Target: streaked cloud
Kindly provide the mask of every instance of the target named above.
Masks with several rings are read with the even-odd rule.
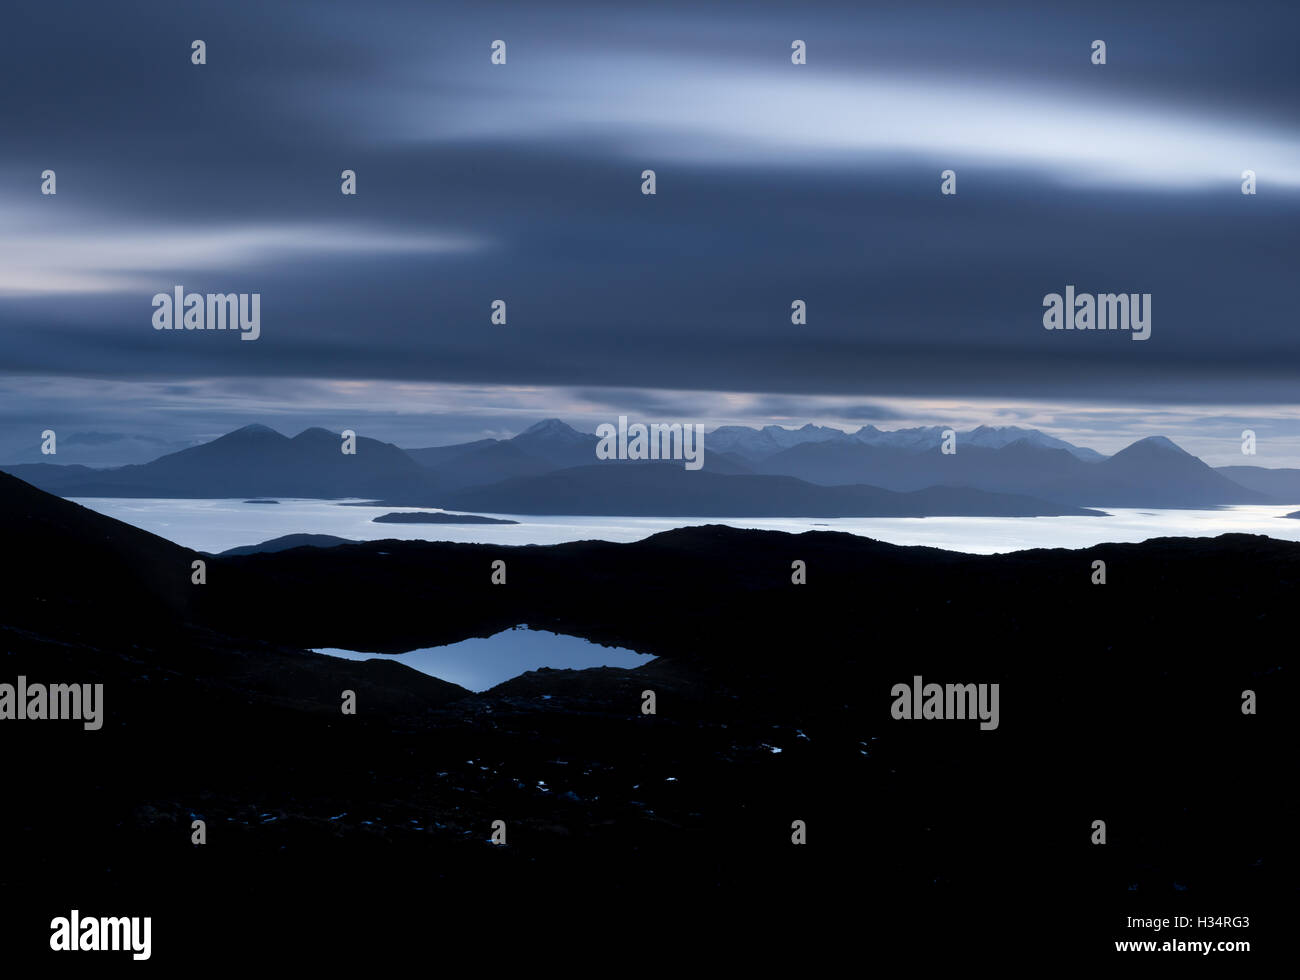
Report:
[[[589,420],[619,407],[737,422],[1032,424],[1099,449],[1166,422],[1199,439],[1295,401],[1300,369],[1292,293],[1300,204],[1300,112],[1293,46],[1300,8],[1264,1],[1252,17],[1218,3],[1189,0],[1176,19],[1159,7],[1105,0],[1077,9],[1018,0],[973,13],[968,4],[746,3],[743,13],[674,0],[647,9],[565,0],[540,10],[515,0],[445,14],[418,0],[387,0],[371,7],[231,0],[217,13],[190,5],[76,0],[56,23],[38,6],[5,11],[0,47],[11,83],[0,109],[0,366],[38,408],[88,432],[116,432],[93,420],[134,410],[170,444],[222,432],[243,420],[319,424],[361,416],[407,440],[508,432],[542,414]],[[150,329],[148,298],[177,282],[197,291],[258,291],[264,296],[263,336],[255,345]],[[1071,283],[1085,291],[1150,291],[1156,312],[1151,341],[1042,331],[1040,298]],[[641,169],[658,169],[660,194],[648,200],[638,192]],[[38,176],[48,166],[59,172],[58,197],[40,197]],[[939,197],[938,171],[958,170],[959,196]],[[209,65],[189,65],[189,37],[208,40]],[[1087,64],[1092,38],[1108,40],[1109,65]],[[809,65],[789,64],[790,39],[808,40]],[[509,301],[508,327],[488,323],[489,302]],[[489,64],[490,40],[509,41],[508,66]],[[358,196],[338,194],[343,168],[358,170]],[[1242,169],[1258,172],[1259,196],[1237,192]],[[808,324],[789,323],[792,299],[808,301]]]
[[[1252,168],[1273,188],[1300,188],[1300,134],[1290,129],[1181,105],[1140,102],[1104,88],[1027,85],[1025,80],[972,80],[956,75],[912,76],[866,72],[848,67],[776,67],[775,53],[765,69],[712,52],[653,56],[595,54],[563,41],[533,59],[540,64],[518,81],[472,96],[450,124],[442,113],[432,119],[417,99],[410,99],[402,125],[407,136],[435,141],[483,139],[595,140],[628,159],[701,163],[717,166],[890,167],[901,157],[921,157],[936,164],[1036,170],[1066,183],[1166,189],[1237,185],[1243,168]]]
[[[245,270],[266,264],[304,262],[320,256],[349,256],[466,253],[485,247],[485,240],[468,235],[403,232],[385,228],[323,223],[281,225],[259,224],[140,228],[104,225],[87,228],[79,222],[48,216],[59,207],[53,198],[40,219],[31,209],[18,213],[15,208],[3,213],[7,231],[0,239],[0,295],[20,296],[47,293],[151,292],[164,287],[168,272],[232,270]]]

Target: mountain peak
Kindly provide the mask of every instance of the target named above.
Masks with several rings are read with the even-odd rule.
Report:
[[[237,443],[270,440],[286,440],[285,436],[270,427],[256,423],[252,423],[241,427],[219,437],[213,442],[229,440]]]
[[[582,438],[582,434],[558,418],[548,418],[536,423],[514,437],[516,439],[527,437],[561,438],[569,441]]]
[[[1163,436],[1152,436],[1138,440],[1115,455],[1127,454],[1136,455],[1175,454],[1181,456],[1192,456],[1171,440]]]
[[[336,441],[340,438],[339,434],[332,432],[324,427],[315,426],[305,429],[297,435],[293,437],[294,441],[318,441],[327,438],[332,441]]]

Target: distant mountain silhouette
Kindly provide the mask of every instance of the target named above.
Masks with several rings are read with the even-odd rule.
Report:
[[[317,427],[290,439],[265,426],[251,424],[210,442],[142,464],[102,470],[42,463],[11,466],[9,472],[51,492],[70,497],[256,497],[363,498],[391,506],[413,506],[525,513],[666,516],[744,516],[1029,515],[1077,513],[1079,507],[1206,507],[1296,499],[1300,484],[1291,471],[1242,467],[1216,471],[1161,436],[1141,440],[1108,458],[1031,429],[983,426],[957,435],[955,454],[941,452],[942,428],[932,427],[885,432],[868,425],[854,433],[809,424],[801,428],[725,426],[706,436],[703,471],[684,472],[680,465],[647,471],[642,461],[596,459],[597,436],[580,432],[557,419],[547,419],[506,440],[491,439],[408,451],[367,437],[357,437],[355,455],[343,455],[339,435]],[[921,494],[901,500],[889,494]]]
[[[500,444],[501,440],[487,438],[466,443],[435,447],[412,449],[405,450],[410,456],[422,465],[431,468],[436,468],[477,449],[480,449]]]
[[[1094,503],[1099,506],[1136,507],[1193,507],[1270,502],[1269,496],[1238,485],[1164,437],[1149,437],[1136,442],[1117,453],[1075,474],[1070,482],[1044,483],[1039,490],[1052,499]]]
[[[391,491],[395,486],[422,480],[424,470],[398,447],[358,435],[355,455],[344,455],[340,435],[321,428],[309,428],[291,439],[267,427],[254,423],[203,444],[161,457],[149,463],[88,472],[82,467],[33,469],[42,463],[9,467],[10,473],[63,496],[168,497],[205,498],[248,497],[363,497]]]
[[[1300,469],[1280,468],[1269,468],[1243,465],[1216,467],[1215,471],[1239,485],[1274,498],[1286,503],[1300,503]]]
[[[1100,461],[1104,455],[1090,448],[1077,446],[1034,429],[1028,429],[1016,426],[986,426],[982,425],[971,430],[957,433],[959,445],[998,449],[1019,442],[1024,442],[1039,448],[1064,450],[1079,459],[1090,462]]]
[[[582,433],[555,417],[541,421],[508,440],[488,439],[450,446],[408,450],[409,454],[424,466],[441,471],[454,463],[459,471],[468,468],[489,474],[491,479],[501,479],[554,469],[588,464],[596,459],[595,450],[598,440],[594,434]],[[490,467],[500,467],[496,472]]]
[[[793,475],[821,484],[865,483],[905,492],[935,485],[968,487],[993,492],[1026,494],[1049,500],[1085,506],[1164,507],[1195,507],[1269,502],[1270,497],[1233,482],[1161,436],[1138,441],[1113,456],[1089,463],[1067,450],[1022,439],[994,448],[964,446],[958,437],[956,453],[944,455],[937,444],[923,451],[842,441],[808,442],[775,454],[755,464],[759,472]]]
[[[836,447],[868,446],[911,453],[922,453],[940,448],[946,426],[919,427],[888,431],[867,425],[852,433],[830,427],[818,426],[809,423],[795,430],[771,424],[760,429],[741,426],[722,426],[706,434],[706,446],[712,451],[725,451],[751,461],[763,460],[785,451],[813,444],[830,444]],[[1105,458],[1094,450],[1078,447],[1034,429],[1011,426],[1000,427],[980,426],[972,430],[956,431],[956,443],[961,448],[997,449],[1020,440],[1041,448],[1062,449],[1081,460],[1095,461]]]
[[[904,493],[868,486],[820,486],[788,476],[734,475],[686,471],[680,463],[647,463],[623,466],[599,464],[561,470],[535,477],[525,477],[452,493],[447,499],[447,507],[502,513],[651,516],[742,517],[784,516],[788,517],[967,516],[1031,516],[1100,513],[1027,497],[959,488],[936,487]]]
[[[595,451],[599,440],[594,434],[579,432],[560,420],[553,418],[539,422],[508,441],[522,452],[534,457],[541,458],[555,467],[569,467],[587,465],[596,459]]]
[[[722,426],[706,433],[705,443],[708,452],[728,452],[747,459],[756,460],[805,443],[827,441],[844,441],[852,438],[849,434],[834,428],[814,425],[810,423],[798,429],[789,429],[776,425],[765,426],[760,429],[736,425]]]
[[[497,481],[511,477],[537,475],[557,469],[557,465],[540,456],[532,455],[511,441],[500,441],[484,445],[476,445],[464,453],[443,461],[435,467],[430,467],[430,479],[438,488],[448,490]],[[589,463],[595,451],[584,461]]]

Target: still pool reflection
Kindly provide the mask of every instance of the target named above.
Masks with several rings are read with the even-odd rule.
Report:
[[[525,672],[543,667],[558,669],[578,669],[603,666],[632,668],[649,662],[651,658],[627,649],[601,646],[578,637],[530,629],[521,625],[486,638],[473,638],[443,646],[419,649],[393,656],[331,648],[318,648],[316,652],[351,660],[394,659],[422,672],[477,692],[485,690]]]

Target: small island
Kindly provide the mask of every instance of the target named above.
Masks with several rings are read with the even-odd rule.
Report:
[[[1296,511],[1285,515],[1283,517],[1295,519],[1300,519],[1300,511]]]
[[[483,524],[512,525],[520,523],[514,520],[493,518],[469,514],[452,514],[440,512],[393,512],[373,518],[373,523],[422,524]]]
[[[278,505],[280,501],[272,499],[252,499],[244,501],[245,504],[274,504]]]

